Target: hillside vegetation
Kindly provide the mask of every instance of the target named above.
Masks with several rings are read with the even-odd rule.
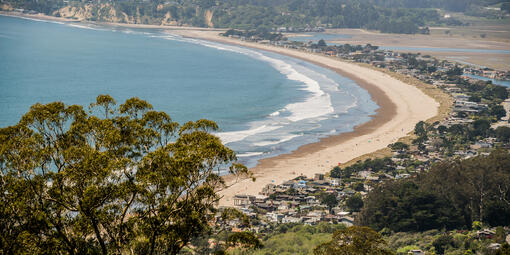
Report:
[[[463,24],[454,18],[444,19],[437,10],[431,8],[441,8],[454,11],[465,11],[477,9],[488,4],[492,4],[498,1],[480,0],[462,1],[458,0],[438,1],[440,0],[420,1],[401,0],[397,1],[371,0],[303,0],[278,1],[261,0],[257,1],[243,0],[236,0],[216,1],[212,0],[170,1],[111,1],[107,3],[103,3],[92,1],[85,2],[75,1],[65,2],[58,0],[49,0],[45,1],[31,0],[26,1],[14,0],[4,1],[3,9],[23,8],[51,15],[85,20],[142,24],[187,25],[206,27],[250,29],[258,28],[273,29],[279,27],[303,28],[320,26],[334,28],[362,28],[378,30],[390,33],[425,33],[429,30],[423,30],[419,27],[442,25],[458,25]]]
[[[488,156],[480,156],[470,159],[459,161],[446,161],[433,166],[429,172],[423,173],[411,178],[384,183],[370,192],[364,202],[364,206],[360,212],[359,223],[363,225],[367,225],[377,230],[388,228],[394,231],[424,231],[434,229],[469,229],[474,221],[479,221],[491,226],[510,226],[510,154],[504,150],[496,150]]]

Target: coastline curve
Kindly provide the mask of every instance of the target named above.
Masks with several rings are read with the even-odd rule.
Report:
[[[379,150],[405,136],[414,129],[414,125],[419,121],[431,118],[438,114],[439,103],[416,87],[396,79],[387,74],[351,63],[325,56],[290,49],[252,43],[219,36],[217,31],[181,30],[172,30],[172,33],[186,37],[242,46],[284,55],[303,60],[331,70],[354,81],[361,87],[367,90],[373,99],[379,106],[377,113],[371,120],[355,127],[354,131],[344,133],[323,138],[319,142],[303,145],[291,153],[263,159],[252,170],[256,181],[252,183],[251,179],[235,180],[226,176],[226,180],[229,187],[221,192],[220,206],[233,206],[233,197],[238,194],[257,195],[265,185],[272,183],[277,185],[301,175],[311,177],[316,173],[325,173],[333,167],[365,154]]]

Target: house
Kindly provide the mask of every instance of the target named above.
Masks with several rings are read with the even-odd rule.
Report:
[[[497,243],[491,243],[488,247],[489,250],[496,250],[501,248],[501,244]]]
[[[323,174],[316,173],[314,176],[314,179],[315,181],[324,180],[325,175]]]
[[[246,206],[251,204],[255,199],[255,197],[254,196],[246,195],[235,195],[233,199],[234,201],[234,206]]]
[[[306,225],[312,226],[310,225],[316,225],[319,221],[320,223],[320,218],[313,217],[313,218],[306,219],[304,222],[305,226]]]
[[[487,229],[482,230],[478,231],[477,232],[478,239],[479,238],[491,239],[495,234],[495,232],[491,230]]]
[[[340,217],[338,222],[347,226],[348,227],[353,226],[354,224],[354,219],[351,217],[347,216],[344,216]]]
[[[298,218],[290,216],[286,216],[282,219],[282,223],[298,223],[302,222],[302,219],[300,218]]]
[[[307,196],[305,199],[306,203],[310,205],[312,204],[316,204],[317,202],[316,198],[313,196]]]
[[[278,211],[282,211],[287,210],[289,209],[289,205],[288,207],[287,203],[283,203],[279,205],[277,209]]]
[[[257,195],[255,196],[254,197],[254,198],[252,202],[257,204],[261,203],[265,203],[267,201],[268,197],[269,196],[261,195]]]
[[[344,217],[350,214],[350,212],[344,211],[340,211],[335,214],[339,215],[337,216]]]
[[[294,184],[294,187],[297,188],[306,188],[307,182],[304,180],[299,180],[298,182]]]
[[[266,216],[271,222],[281,222],[284,217],[284,215],[279,213],[271,212],[269,213],[267,213]]]
[[[337,186],[341,185],[341,179],[335,178],[331,178],[330,182],[331,186]]]

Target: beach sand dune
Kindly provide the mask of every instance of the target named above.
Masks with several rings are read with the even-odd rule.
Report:
[[[357,127],[351,132],[325,138],[319,142],[302,146],[292,153],[261,160],[256,167],[251,169],[256,179],[255,183],[250,179],[236,181],[226,176],[227,182],[233,185],[220,193],[223,197],[220,202],[220,206],[233,206],[233,196],[240,194],[257,195],[266,184],[278,184],[301,175],[311,177],[316,173],[326,173],[339,163],[343,163],[360,156],[386,147],[412,131],[417,122],[431,118],[438,114],[439,103],[414,86],[407,84],[379,71],[326,56],[308,53],[296,50],[241,41],[234,39],[219,36],[217,31],[180,31],[171,31],[182,36],[233,44],[274,52],[301,59],[330,69],[353,80],[371,94],[373,100],[380,106],[375,117],[370,121]]]

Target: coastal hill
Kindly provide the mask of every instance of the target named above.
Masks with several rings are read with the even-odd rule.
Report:
[[[461,21],[447,15],[443,15],[441,10],[466,13],[470,15],[497,18],[501,18],[508,14],[505,8],[487,10],[486,6],[502,1],[492,0],[460,1],[455,0],[441,1],[427,1],[426,5],[418,1],[344,0],[324,1],[318,0],[294,1],[217,1],[205,0],[183,1],[110,1],[106,3],[99,1],[37,1],[33,0],[25,1],[8,0],[3,2],[0,8],[6,11],[18,10],[42,13],[53,16],[70,18],[80,20],[137,24],[174,25],[205,27],[250,29],[261,28],[265,29],[288,28],[364,28],[389,33],[403,33],[407,34],[428,33],[427,26],[456,25],[464,25]]]

